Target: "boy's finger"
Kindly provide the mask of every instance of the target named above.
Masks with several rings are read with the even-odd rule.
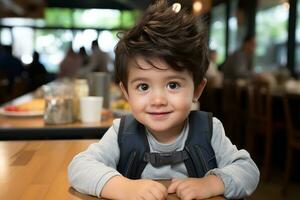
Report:
[[[167,193],[175,193],[177,188],[180,183],[180,181],[178,180],[173,180],[175,181],[172,180],[171,184],[169,186],[167,191],[169,192]]]
[[[174,178],[170,181],[173,182],[174,182],[180,179]]]
[[[166,198],[168,193],[167,190],[167,189],[163,184],[159,183],[158,188],[158,190],[162,193],[165,198]]]
[[[167,194],[159,190],[153,190],[149,191],[152,193],[153,197],[155,197],[155,199],[160,200],[165,199],[167,196]]]

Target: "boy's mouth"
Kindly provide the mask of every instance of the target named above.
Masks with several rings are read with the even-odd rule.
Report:
[[[164,112],[148,112],[148,114],[149,114],[155,118],[158,119],[162,119],[169,115],[170,114],[172,113],[170,111],[166,111]]]
[[[172,112],[170,111],[162,111],[158,112],[148,112],[148,114],[157,115],[165,114],[169,114]]]

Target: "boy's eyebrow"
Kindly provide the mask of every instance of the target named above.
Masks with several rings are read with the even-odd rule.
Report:
[[[144,77],[139,77],[137,78],[136,78],[130,81],[130,83],[138,82],[139,81],[144,81],[148,79]]]
[[[186,78],[180,75],[171,75],[166,77],[164,78],[166,79],[175,79],[186,80]],[[150,78],[144,77],[139,77],[137,78],[136,78],[130,81],[130,83],[132,83],[140,81],[146,81]]]

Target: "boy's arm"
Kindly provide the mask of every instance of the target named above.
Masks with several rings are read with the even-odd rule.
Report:
[[[95,143],[90,145],[88,149],[76,155],[70,163],[68,169],[68,176],[71,186],[75,188],[79,192],[96,196],[99,194],[103,187],[109,179],[120,174],[116,169],[117,164],[119,159],[119,151],[117,139],[117,133],[119,122],[118,120],[115,120],[113,126],[109,128],[109,129],[102,138],[99,143]]]
[[[225,135],[225,132],[221,122],[217,119],[213,117],[213,133],[211,141],[212,146],[215,152],[216,158],[218,164],[218,168],[212,170],[207,173],[207,175],[213,174],[219,177],[223,181],[224,185],[224,196],[227,198],[244,198],[251,195],[257,186],[259,179],[259,171],[257,167],[247,151],[243,150],[238,150]]]
[[[166,199],[167,195],[167,190],[165,186],[158,182],[151,180],[146,179],[132,180],[122,176],[114,176],[105,184],[99,196],[109,199],[118,199],[122,200],[135,199],[155,199],[162,200]]]

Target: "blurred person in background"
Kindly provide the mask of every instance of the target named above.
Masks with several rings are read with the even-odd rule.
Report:
[[[242,78],[248,78],[252,76],[254,68],[253,65],[253,56],[255,49],[256,44],[255,37],[254,35],[247,35],[244,40],[242,45],[241,48],[237,49],[234,53],[229,56],[223,65],[222,68],[224,75],[224,79],[234,80]]]
[[[60,70],[58,76],[59,77],[63,77],[67,76],[68,77],[72,77],[76,76],[77,73],[83,63],[83,58],[72,49],[72,46],[70,46],[66,53],[66,54],[64,58],[60,64]]]
[[[87,53],[85,48],[83,46],[81,47],[80,47],[79,51],[79,55],[82,57],[83,61],[82,65],[85,66],[87,65],[89,61],[89,57]]]
[[[11,45],[7,45],[5,46],[0,46],[0,72],[5,74],[7,78],[8,82],[7,93],[10,94],[13,92],[14,85],[17,78],[26,75],[26,72],[24,67],[21,61],[16,57],[12,54],[12,47]]]
[[[32,63],[28,65],[27,70],[29,77],[31,90],[33,90],[42,85],[50,81],[50,75],[47,71],[44,66],[40,61],[40,57],[39,53],[35,51],[33,54],[33,59]]]
[[[208,69],[206,73],[206,77],[208,81],[208,83],[207,83],[209,87],[216,87],[222,84],[223,79],[223,75],[222,72],[219,71],[218,68],[216,61],[217,59],[217,51],[214,49],[210,49],[209,52],[209,65]]]
[[[106,52],[102,51],[101,48],[100,48],[97,40],[94,40],[91,45],[91,48],[92,52],[87,63],[81,66],[77,73],[77,76],[83,77],[87,77],[90,73],[95,72],[109,72],[108,67],[108,63],[112,61],[111,60],[109,56]],[[85,54],[82,52],[80,53],[84,60],[86,57],[82,54]]]
[[[92,73],[92,70],[90,66],[89,67],[89,62],[90,58],[86,51],[84,47],[81,47],[79,50],[79,55],[82,59],[82,64],[77,72],[77,76],[79,77],[86,78],[91,71]]]
[[[92,43],[92,54],[90,58],[90,62],[89,62],[88,66],[90,70],[91,71],[104,72],[108,72],[108,68],[107,66],[110,61],[110,58],[108,54],[101,50],[101,48],[100,48],[97,40],[94,40]]]

